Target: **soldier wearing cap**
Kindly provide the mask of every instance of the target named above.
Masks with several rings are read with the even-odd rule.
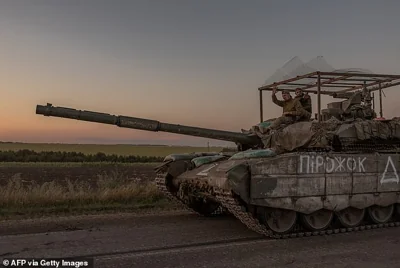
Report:
[[[292,98],[289,91],[283,90],[282,95],[283,100],[278,100],[276,96],[276,86],[272,92],[272,101],[277,105],[283,108],[283,112],[282,116],[276,119],[270,127],[271,128],[275,128],[283,124],[289,124],[293,123],[297,121],[309,120],[311,117],[311,113],[306,110],[305,109],[298,98]]]

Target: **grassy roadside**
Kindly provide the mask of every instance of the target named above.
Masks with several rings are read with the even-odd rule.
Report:
[[[61,184],[59,180],[39,184],[35,182],[24,182],[19,177],[14,177],[8,181],[6,185],[0,187],[0,220],[9,219],[33,218],[45,216],[68,215],[93,214],[117,212],[132,212],[145,211],[155,209],[161,209],[165,210],[178,209],[178,205],[169,201],[161,194],[153,183],[149,182],[141,183],[122,181],[112,177],[104,177],[99,179],[95,185],[83,181],[75,182],[67,180]]]
[[[159,162],[146,162],[141,159],[125,163],[112,160],[111,162],[95,162],[92,158],[87,162],[0,162],[0,169],[5,172],[0,177],[1,181],[0,188],[0,220],[9,219],[21,219],[46,217],[114,213],[125,212],[146,213],[150,211],[182,210],[182,206],[165,198],[157,189],[154,184],[145,180],[149,176],[153,177],[153,168],[159,165]],[[0,151],[33,150],[37,152],[80,152],[84,154],[92,154],[103,153],[109,155],[127,156],[135,155],[149,157],[162,157],[173,153],[212,152],[221,151],[224,147],[205,147],[133,145],[101,145],[79,144],[39,144],[17,143],[0,143]],[[131,181],[137,177],[143,178],[144,182]],[[63,180],[62,178],[73,178],[77,178],[75,182],[71,180]],[[88,168],[90,174],[81,170]],[[22,180],[19,174],[28,181]],[[103,175],[90,175],[100,173]],[[17,177],[7,178],[15,175]]]

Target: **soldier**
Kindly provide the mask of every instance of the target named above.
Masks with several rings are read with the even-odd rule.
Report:
[[[298,121],[309,120],[311,117],[311,113],[304,109],[298,98],[293,98],[288,91],[282,91],[283,100],[278,100],[276,96],[276,88],[273,88],[272,95],[272,101],[277,105],[283,107],[283,115],[275,120],[269,127],[268,129],[273,129],[278,127],[282,124],[290,124]]]
[[[296,93],[296,97],[295,98],[300,100],[301,103],[305,110],[310,113],[310,116],[312,113],[312,105],[310,95],[309,97],[308,93],[304,93],[302,89],[300,88],[296,88],[295,95]]]

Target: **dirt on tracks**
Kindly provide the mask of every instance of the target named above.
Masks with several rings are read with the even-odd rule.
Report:
[[[159,163],[144,163],[146,164],[122,165],[108,164],[94,165],[70,166],[44,165],[18,166],[0,167],[0,185],[5,185],[11,179],[16,177],[21,179],[24,182],[31,182],[33,181],[39,184],[46,182],[56,181],[63,184],[67,179],[74,182],[79,181],[83,181],[95,184],[100,178],[110,178],[125,181],[133,181],[138,182],[152,180],[155,178],[156,174],[154,169]]]

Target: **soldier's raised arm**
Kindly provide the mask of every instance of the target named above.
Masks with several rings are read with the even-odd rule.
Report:
[[[273,88],[272,95],[272,99],[273,103],[274,103],[279,106],[282,107],[284,106],[284,101],[280,100],[277,99],[276,94],[276,88]]]

